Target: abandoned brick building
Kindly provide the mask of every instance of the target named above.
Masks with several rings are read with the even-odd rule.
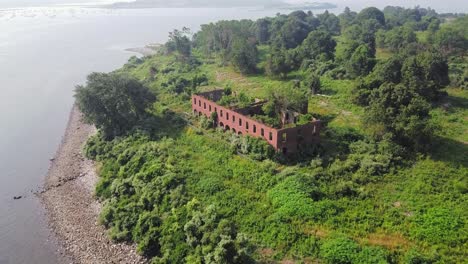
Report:
[[[233,106],[227,107],[217,104],[223,96],[223,90],[212,90],[214,91],[205,92],[192,95],[192,110],[195,115],[204,115],[209,118],[213,112],[217,112],[217,126],[222,127],[226,130],[230,130],[240,135],[247,135],[264,138],[276,151],[280,151],[284,154],[293,153],[297,152],[300,147],[317,143],[321,127],[320,121],[313,118],[308,123],[301,125],[297,124],[297,118],[301,113],[290,111],[284,111],[281,116],[282,128],[275,128],[265,124],[258,120],[254,119],[254,115],[260,113],[265,102],[256,100],[256,102],[251,104],[247,107],[239,107]],[[302,110],[307,112],[307,109]]]

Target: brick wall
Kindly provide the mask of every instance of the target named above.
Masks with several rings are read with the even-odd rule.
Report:
[[[272,128],[235,111],[219,105],[212,101],[207,99],[201,95],[192,95],[192,110],[195,115],[204,115],[209,118],[213,112],[216,112],[218,117],[218,126],[223,127],[224,129],[232,131],[238,134],[246,135],[250,135],[254,137],[259,137],[264,139],[278,151],[281,151],[285,153],[291,153],[296,152],[298,148],[298,144],[311,144],[317,142],[320,129],[320,121],[315,121],[303,126],[291,128],[279,129]]]

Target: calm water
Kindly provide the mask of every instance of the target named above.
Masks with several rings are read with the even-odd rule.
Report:
[[[1,10],[5,7],[11,7],[11,1],[0,0],[0,264],[11,263],[60,263],[54,244],[48,241],[49,235],[43,215],[43,210],[38,200],[31,192],[38,189],[42,184],[49,165],[49,160],[54,154],[62,136],[73,101],[73,90],[75,85],[83,82],[87,74],[93,71],[110,71],[122,65],[133,54],[123,51],[127,48],[143,46],[148,43],[161,43],[165,41],[169,30],[186,26],[196,30],[200,24],[222,19],[255,18],[276,14],[274,10],[220,9],[172,9],[118,10],[114,11],[73,7],[49,7]],[[339,10],[343,10],[345,4],[357,9],[369,3],[381,6],[380,1],[360,1],[351,3],[341,0]],[[466,3],[454,1],[459,3],[458,7],[448,11],[445,4],[443,11],[466,12]],[[415,6],[417,1],[404,1],[405,6]],[[23,199],[14,201],[13,196],[23,195]],[[426,1],[419,1],[422,6],[431,5]],[[435,1],[435,6],[440,5]]]

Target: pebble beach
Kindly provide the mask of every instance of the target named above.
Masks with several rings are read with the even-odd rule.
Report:
[[[105,228],[97,222],[102,205],[94,196],[95,185],[98,179],[94,162],[86,159],[82,152],[83,146],[88,138],[97,131],[94,127],[83,122],[81,113],[75,105],[71,111],[67,127],[61,143],[54,158],[51,159],[51,163],[44,187],[44,191],[40,195],[41,200],[45,207],[49,225],[58,240],[60,254],[73,263],[146,263],[145,259],[136,253],[135,245],[113,242],[108,238]]]

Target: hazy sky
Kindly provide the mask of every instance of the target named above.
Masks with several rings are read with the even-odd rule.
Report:
[[[16,7],[35,6],[57,5],[58,4],[75,4],[100,3],[110,3],[117,2],[120,0],[0,0],[0,8]]]
[[[347,6],[354,10],[358,10],[368,6],[375,6],[379,8],[382,8],[388,5],[395,5],[407,7],[413,7],[417,5],[424,7],[431,7],[435,9],[439,12],[468,12],[468,0],[443,0],[445,1],[437,0],[384,0],[386,1],[378,0],[283,0],[290,3],[313,2],[327,2],[335,4],[341,9]],[[38,6],[64,4],[86,4],[91,3],[95,4],[99,3],[130,2],[133,0],[0,0],[0,8],[20,7],[29,6]],[[170,1],[178,1],[176,0],[167,0]],[[216,3],[216,0],[212,1]],[[231,0],[234,2],[237,0]]]

